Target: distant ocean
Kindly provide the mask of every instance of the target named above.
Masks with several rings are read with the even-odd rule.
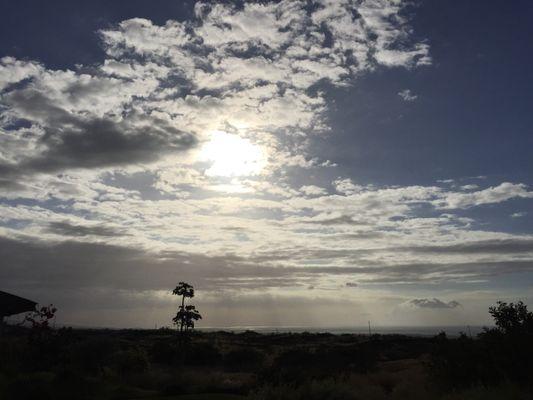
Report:
[[[196,330],[209,332],[216,331],[228,331],[238,333],[246,331],[253,331],[264,334],[277,333],[304,333],[302,332],[317,333],[346,334],[368,334],[369,330],[368,326],[364,327],[280,327],[258,326],[232,326],[230,327],[200,327]],[[448,336],[459,336],[462,332],[469,336],[475,336],[483,331],[484,326],[389,326],[385,327],[371,326],[370,330],[372,334],[399,334],[413,336],[434,336],[444,331]]]

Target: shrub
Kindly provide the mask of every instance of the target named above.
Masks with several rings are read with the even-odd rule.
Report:
[[[73,367],[91,373],[98,373],[103,371],[104,366],[108,365],[110,361],[110,356],[117,347],[118,344],[106,338],[91,338],[75,344],[70,347],[70,362]]]
[[[344,382],[332,380],[328,380],[318,381],[314,380],[304,385],[295,386],[291,385],[265,386],[250,396],[254,400],[270,400],[274,399],[279,400],[363,400],[357,396],[355,388]],[[364,400],[370,400],[368,398]]]
[[[262,367],[265,361],[265,357],[263,353],[253,349],[244,348],[231,351],[224,356],[224,362],[227,367],[233,370],[245,371],[250,370],[254,370]]]
[[[122,350],[113,354],[112,361],[113,366],[120,374],[137,373],[145,372],[149,367],[148,358],[144,350],[135,347],[126,350]]]
[[[218,349],[214,346],[208,343],[197,344],[191,345],[185,348],[185,362],[187,365],[202,366],[213,366],[218,364],[222,358],[222,356]]]
[[[37,399],[42,400],[53,400],[55,396],[54,393],[54,388],[53,381],[55,376],[51,373],[35,373],[19,375],[7,385],[6,390],[2,398],[6,400],[33,400]]]
[[[462,335],[457,339],[448,340],[444,334],[439,335],[435,340],[435,346],[431,357],[430,370],[433,377],[443,386],[455,388],[466,388],[478,385],[494,385],[503,382],[514,382],[523,385],[529,385],[533,371],[533,315],[523,303],[511,304],[499,302],[497,306],[489,309],[490,314],[494,317],[497,328],[493,329],[487,329],[474,340]]]
[[[152,346],[149,353],[152,361],[157,363],[169,365],[176,361],[178,357],[178,349],[176,344],[168,341],[156,341]]]

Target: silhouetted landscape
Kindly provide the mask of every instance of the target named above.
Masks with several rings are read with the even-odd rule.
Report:
[[[194,287],[182,281],[172,292],[181,299],[173,321],[177,329],[128,330],[52,328],[49,323],[58,311],[52,306],[42,307],[28,313],[22,323],[16,326],[3,324],[0,342],[0,398],[8,400],[55,399],[280,399],[307,400],[456,399],[530,399],[533,394],[533,315],[522,302],[508,304],[501,302],[489,309],[496,325],[472,338],[463,333],[458,337],[448,338],[444,332],[432,337],[417,337],[397,334],[379,335],[312,333],[281,333],[261,334],[250,330],[239,333],[225,331],[203,332],[194,330],[194,321],[201,319],[200,313],[190,302],[194,296]],[[36,304],[2,292],[2,314],[7,315]]]

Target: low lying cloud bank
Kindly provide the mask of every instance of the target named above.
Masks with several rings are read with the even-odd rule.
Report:
[[[425,298],[421,299],[414,299],[408,302],[407,305],[413,307],[418,308],[437,309],[435,310],[442,309],[452,309],[457,308],[463,306],[458,302],[453,300],[448,302],[444,302],[436,298],[430,299]]]

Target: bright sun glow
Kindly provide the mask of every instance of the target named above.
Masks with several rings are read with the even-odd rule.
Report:
[[[210,162],[211,166],[207,169],[206,174],[210,176],[225,176],[223,177],[257,175],[262,171],[266,164],[266,155],[264,150],[261,146],[254,144],[249,140],[234,134],[230,134],[222,131],[215,131],[211,133],[210,140],[204,144],[200,152],[200,160]]]

